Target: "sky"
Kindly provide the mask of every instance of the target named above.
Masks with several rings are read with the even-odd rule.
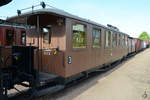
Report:
[[[149,3],[150,5],[150,0],[13,0],[12,2],[7,5],[0,7],[0,18],[4,19],[8,16],[9,17],[17,14],[17,9],[21,9],[25,8],[30,7],[33,5],[36,5],[43,1],[47,4],[57,8],[61,9],[70,13],[78,16],[84,18],[91,20],[106,26],[108,24],[110,24],[119,28],[119,30],[123,32],[128,34],[133,37],[137,37],[144,31],[148,32],[150,35],[150,8]]]

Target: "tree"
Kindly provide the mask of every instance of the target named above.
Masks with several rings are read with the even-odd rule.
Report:
[[[139,39],[142,40],[149,40],[150,42],[150,38],[147,32],[143,32],[139,35]]]

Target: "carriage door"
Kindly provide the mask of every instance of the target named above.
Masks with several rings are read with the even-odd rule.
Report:
[[[48,50],[46,49],[50,49],[51,35],[51,28],[49,27],[47,28],[43,28],[42,31],[42,36],[43,34],[42,38],[43,38],[42,48]]]
[[[7,28],[6,27],[4,36],[4,40],[5,44],[4,42],[5,46],[11,46],[16,44],[16,37],[15,30],[11,28]]]
[[[45,72],[47,71],[50,65],[52,59],[51,56],[51,51],[50,47],[51,39],[51,27],[45,27],[43,28],[42,29],[42,64],[43,68],[42,66],[42,71]]]

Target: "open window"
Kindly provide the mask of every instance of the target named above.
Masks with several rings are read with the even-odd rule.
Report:
[[[50,44],[51,40],[50,36],[51,38],[51,27],[44,27],[43,29],[42,27],[43,37],[43,43]]]
[[[72,34],[73,37],[72,38],[73,48],[86,48],[86,33],[85,29],[86,31],[86,26],[82,24],[74,24],[73,27],[73,36]]]
[[[100,46],[101,41],[100,43],[101,38],[100,40],[101,30],[97,29],[94,28],[93,31],[93,47],[100,47]]]

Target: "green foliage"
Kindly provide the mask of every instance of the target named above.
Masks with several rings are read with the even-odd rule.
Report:
[[[147,32],[142,32],[139,37],[140,40],[149,40],[150,42],[150,37]]]
[[[73,48],[85,48],[86,46],[86,39],[85,32],[77,31],[78,32],[74,32],[73,37]]]

